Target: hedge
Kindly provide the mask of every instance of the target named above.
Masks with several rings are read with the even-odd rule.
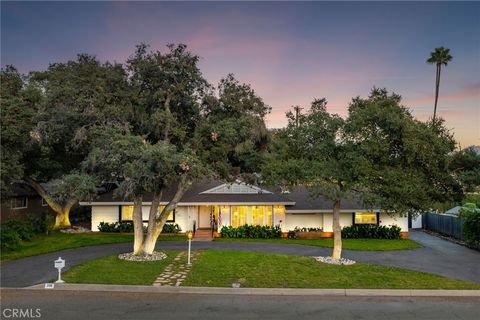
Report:
[[[342,238],[362,238],[385,239],[401,239],[401,228],[395,225],[391,226],[391,227],[375,225],[362,225],[358,224],[358,225],[347,226],[342,229]]]
[[[237,227],[227,226],[222,227],[221,231],[222,237],[229,238],[274,238],[281,237],[281,230],[279,226],[272,227],[268,226],[252,225],[246,225],[241,226]]]

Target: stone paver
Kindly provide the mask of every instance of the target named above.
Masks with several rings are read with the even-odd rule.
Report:
[[[188,259],[186,251],[182,251],[174,258],[172,263],[167,266],[164,270],[157,278],[154,282],[152,286],[180,286],[185,279],[191,269],[191,265],[187,265],[187,259]],[[191,252],[191,263],[195,262],[201,252]]]

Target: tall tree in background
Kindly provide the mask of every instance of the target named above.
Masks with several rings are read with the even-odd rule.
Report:
[[[158,237],[171,211],[175,209],[180,199],[193,182],[211,176],[232,180],[242,174],[254,172],[268,135],[263,118],[270,110],[248,85],[240,84],[231,74],[222,80],[216,90],[207,83],[197,66],[199,58],[187,50],[185,45],[168,45],[168,52],[153,51],[148,53],[146,44],[138,46],[136,52],[127,62],[132,90],[133,112],[128,121],[129,131],[106,137],[107,145],[100,139],[84,166],[104,177],[114,178],[120,185],[118,192],[125,198],[133,198],[135,234],[134,253],[138,255],[152,255]],[[147,193],[153,194],[146,237],[142,234],[142,199]],[[174,188],[174,195],[163,209],[158,210],[165,188]]]
[[[0,93],[1,141],[0,145],[1,151],[1,163],[0,170],[1,180],[0,191],[2,195],[2,201],[12,195],[10,188],[12,183],[20,181],[23,179],[25,171],[25,164],[23,161],[23,156],[28,146],[31,139],[31,133],[35,125],[34,118],[36,114],[42,98],[39,88],[34,85],[28,83],[18,72],[13,66],[6,66],[0,73]]]
[[[41,99],[34,111],[32,119],[34,125],[30,132],[29,140],[22,152],[23,178],[45,200],[56,215],[55,228],[70,228],[69,214],[72,207],[85,197],[95,192],[98,181],[95,177],[82,172],[81,164],[92,148],[90,131],[96,126],[121,123],[125,122],[124,117],[129,114],[129,99],[126,73],[120,65],[102,64],[91,55],[79,55],[77,60],[64,63],[51,64],[47,70],[42,72],[33,72],[27,82],[39,88]]]
[[[439,92],[441,69],[442,65],[447,66],[450,61],[452,60],[452,56],[450,54],[450,49],[442,47],[438,47],[431,53],[429,58],[427,59],[427,63],[436,65],[436,73],[435,96],[434,111],[432,123],[435,124],[436,115]]]
[[[378,208],[399,214],[416,213],[420,210],[429,208],[433,202],[441,198],[450,197],[458,190],[458,186],[448,169],[448,154],[454,150],[455,142],[441,122],[433,128],[414,119],[408,109],[400,105],[400,96],[388,93],[385,89],[373,89],[368,99],[354,98],[350,104],[348,117],[344,120],[327,112],[325,99],[315,100],[307,113],[298,115],[298,127],[293,112],[288,113],[288,126],[278,133],[275,145],[262,169],[262,177],[267,184],[276,183],[285,183],[289,185],[305,185],[313,197],[323,196],[332,201],[334,241],[333,258],[340,259],[342,250],[340,218],[340,208],[342,200],[353,196],[362,200],[367,208]]]

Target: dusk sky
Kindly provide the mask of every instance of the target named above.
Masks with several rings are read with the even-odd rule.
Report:
[[[342,2],[338,3],[318,2],[99,2],[1,2],[1,65],[12,64],[23,73],[47,68],[50,63],[75,59],[77,53],[90,53],[102,60],[122,62],[133,53],[135,44],[143,42],[151,45],[152,49],[164,50],[167,43],[184,43],[201,58],[200,67],[206,78],[213,84],[228,73],[234,73],[240,81],[249,83],[273,110],[266,120],[269,127],[285,126],[285,113],[293,105],[307,106],[314,98],[327,97],[329,111],[345,116],[348,103],[354,95],[367,96],[372,86],[385,87],[403,96],[405,104],[419,120],[425,120],[433,115],[435,67],[424,63],[435,47],[444,46],[451,49],[453,60],[442,72],[438,111],[463,147],[474,144],[480,145],[480,3],[470,2],[457,3],[437,2]]]

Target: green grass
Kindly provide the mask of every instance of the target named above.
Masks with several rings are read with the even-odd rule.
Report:
[[[242,287],[287,288],[372,288],[413,289],[480,289],[480,285],[464,281],[451,279],[431,274],[384,266],[358,263],[350,266],[339,266],[324,264],[316,261],[309,257],[303,257],[272,254],[265,254],[249,252],[225,251],[205,251],[194,264],[191,271],[182,285],[191,286],[230,287],[233,282],[241,283]]]
[[[10,260],[52,252],[61,250],[95,245],[128,242],[133,242],[133,234],[109,233],[95,233],[73,234],[66,234],[59,232],[55,232],[50,235],[39,235],[30,241],[24,241],[14,250],[2,250],[1,255],[1,260],[3,261]],[[158,241],[177,240],[185,240],[185,236],[181,235],[176,236],[160,236]]]
[[[409,239],[389,240],[391,239],[342,239],[342,245],[343,249],[352,250],[379,251],[398,250],[415,249],[423,247],[418,243]],[[235,241],[246,242],[268,242],[288,244],[293,244],[315,246],[333,248],[333,238],[307,239],[287,239],[283,238],[267,239],[247,239],[225,238],[218,238],[214,241],[229,242]]]
[[[145,262],[133,262],[118,259],[117,255],[113,255],[92,260],[71,269],[65,273],[62,277],[67,283],[82,283],[134,285],[151,285],[158,276],[168,264],[170,264],[178,252],[171,250],[162,250],[167,254],[167,258],[161,261]]]

